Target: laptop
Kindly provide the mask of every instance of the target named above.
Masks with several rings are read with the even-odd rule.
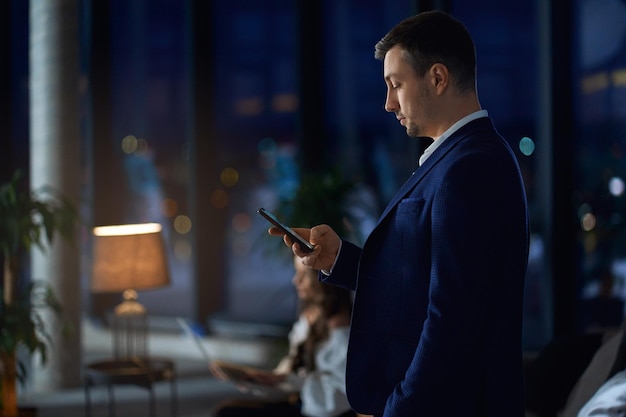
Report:
[[[192,329],[190,325],[181,317],[176,317],[177,322],[187,337],[191,338],[204,358],[212,368],[217,368],[218,373],[222,373],[226,379],[236,385],[242,391],[248,391],[257,396],[283,396],[297,392],[294,386],[286,381],[276,386],[269,386],[256,383],[250,379],[246,370],[248,366],[213,359],[211,355],[204,344],[200,335]]]

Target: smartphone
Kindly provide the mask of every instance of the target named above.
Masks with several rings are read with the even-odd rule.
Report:
[[[289,236],[291,240],[297,242],[302,250],[306,252],[311,252],[314,250],[314,246],[299,235],[292,229],[288,226],[279,221],[275,215],[263,208],[258,209],[258,213],[279,229]]]

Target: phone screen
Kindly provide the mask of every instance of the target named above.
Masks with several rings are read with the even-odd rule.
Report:
[[[312,244],[304,239],[288,226],[279,221],[275,215],[263,208],[258,209],[258,213],[265,218],[272,224],[280,229],[286,234],[294,241],[298,242],[302,250],[306,252],[312,252],[314,248]]]

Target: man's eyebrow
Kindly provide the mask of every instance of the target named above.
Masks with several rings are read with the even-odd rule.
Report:
[[[395,77],[397,77],[397,74],[392,72],[392,73],[385,74],[384,77],[385,80],[390,80],[390,78]]]

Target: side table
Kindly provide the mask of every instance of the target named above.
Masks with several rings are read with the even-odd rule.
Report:
[[[175,364],[171,359],[151,357],[149,358],[139,358],[111,359],[88,363],[85,368],[85,374],[86,416],[91,417],[91,407],[90,388],[95,385],[103,384],[108,386],[109,408],[109,417],[115,417],[115,405],[113,391],[113,385],[134,385],[146,388],[149,392],[149,417],[155,417],[155,397],[152,384],[162,381],[169,381],[171,388],[170,404],[171,408],[171,416],[175,417],[177,410],[176,379]]]

